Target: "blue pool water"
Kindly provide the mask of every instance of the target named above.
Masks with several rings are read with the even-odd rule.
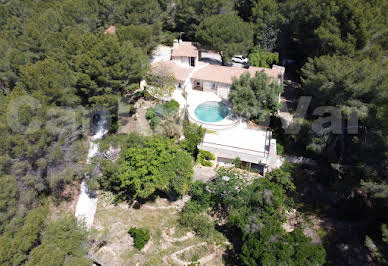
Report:
[[[217,122],[222,120],[227,116],[229,112],[228,107],[224,104],[220,102],[212,101],[207,101],[197,106],[194,112],[197,118],[202,121],[205,122]]]

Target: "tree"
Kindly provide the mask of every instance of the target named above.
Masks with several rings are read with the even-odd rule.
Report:
[[[198,41],[203,48],[216,51],[221,55],[222,61],[223,64],[235,54],[247,54],[249,49],[252,47],[252,31],[251,26],[236,15],[232,14],[226,14],[222,15],[218,15],[210,17],[201,22],[196,33],[196,37]]]
[[[74,216],[68,216],[61,218],[57,221],[51,223],[45,231],[40,245],[36,247],[31,251],[30,256],[26,265],[72,265],[72,263],[77,263],[77,265],[90,265],[91,261],[85,256],[88,251],[88,233],[82,224],[80,224]]]
[[[280,27],[282,19],[277,1],[273,0],[258,0],[253,2],[253,4],[251,14],[252,14],[251,21],[253,25],[254,35],[254,43],[261,48],[271,51],[275,48],[278,40],[278,36],[280,31]]]
[[[343,1],[339,0],[329,0],[321,1],[309,0],[305,1],[297,0],[291,0],[280,3],[281,14],[285,19],[281,27],[281,39],[280,44],[281,52],[296,59],[302,65],[307,58],[328,54],[349,55],[364,48],[363,52],[367,52],[372,46],[366,46],[372,36],[378,36],[385,26],[384,17],[386,17],[386,2],[380,0],[368,2],[356,0]]]
[[[147,85],[149,85],[148,90],[150,94],[158,98],[165,98],[171,96],[176,87],[177,80],[173,73],[170,72],[166,65],[160,64],[152,67],[151,72],[148,73],[146,77]]]
[[[174,197],[182,195],[188,191],[189,186],[193,173],[193,161],[191,157],[170,139],[165,139],[161,137],[144,137],[141,143],[137,143],[133,146],[128,147],[124,152],[123,157],[119,162],[119,175],[114,177],[118,182],[117,177],[119,178],[121,194],[134,199],[139,198],[147,198],[156,191],[162,191]],[[109,180],[112,176],[106,176],[103,178]],[[105,175],[110,173],[103,169]]]
[[[16,212],[16,206],[18,197],[17,182],[16,178],[13,176],[0,176],[0,233],[2,232],[5,226],[9,222],[10,218],[14,216]]]
[[[272,64],[277,64],[279,61],[279,54],[277,53],[272,53],[267,50],[255,48],[249,55],[249,64],[252,66],[270,68]]]
[[[116,33],[121,43],[122,42],[129,41],[136,47],[143,48],[147,54],[150,54],[161,40],[161,29],[159,24],[154,24],[152,25],[134,25],[124,26],[118,27]]]
[[[386,264],[388,261],[387,251],[388,247],[388,229],[386,224],[382,224],[381,227],[381,234],[382,232],[381,240],[377,241],[373,241],[372,237],[366,236],[365,243],[365,245],[370,251],[374,257],[378,262],[382,264]]]
[[[38,207],[27,213],[26,218],[18,217],[16,224],[10,225],[6,228],[5,232],[0,236],[0,243],[2,247],[0,250],[0,263],[4,265],[20,265],[25,263],[28,259],[31,250],[40,244],[40,236],[46,225],[46,217],[48,213],[47,205],[42,207]]]
[[[308,265],[306,264],[321,265],[325,263],[325,251],[321,244],[313,244],[311,238],[305,236],[302,230],[298,228],[289,234],[281,227],[284,220],[284,211],[293,205],[292,199],[287,198],[282,184],[277,184],[266,178],[262,178],[250,180],[235,170],[220,168],[216,178],[203,189],[197,185],[193,189],[192,206],[198,209],[207,208],[207,201],[203,202],[202,199],[198,199],[199,195],[203,196],[204,192],[210,193],[210,205],[214,210],[218,210],[227,217],[227,223],[228,229],[234,232],[234,237],[239,236],[242,244],[240,255],[242,262],[246,265]]]
[[[249,73],[243,74],[237,79],[233,81],[229,95],[229,99],[233,105],[234,112],[237,114],[250,119],[258,118],[262,119],[271,114],[275,113],[280,107],[279,96],[283,91],[282,86],[275,81],[271,81],[269,77],[263,72],[256,72],[254,77],[251,78]]]
[[[174,18],[175,28],[175,32],[184,32],[183,37],[187,40],[195,40],[195,34],[198,28],[198,26],[202,21],[211,16],[221,14],[227,13],[231,11],[233,7],[228,4],[232,2],[228,0],[179,0],[176,5]]]
[[[184,129],[183,128],[184,131],[185,139],[180,143],[181,147],[185,150],[195,158],[196,158],[198,153],[198,149],[197,146],[201,143],[203,135],[204,135],[204,130],[202,127],[195,124],[189,122],[187,117],[185,117],[185,120],[183,125]]]

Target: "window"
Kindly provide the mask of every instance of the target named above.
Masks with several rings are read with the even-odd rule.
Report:
[[[179,83],[178,86],[178,88],[181,88],[181,83]]]
[[[200,82],[198,80],[196,84],[198,85],[196,86],[200,86]]]

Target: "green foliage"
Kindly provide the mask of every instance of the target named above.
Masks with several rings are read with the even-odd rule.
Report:
[[[27,265],[71,265],[69,261],[77,262],[77,265],[90,265],[91,261],[85,257],[88,251],[88,246],[87,242],[88,238],[88,233],[82,224],[79,224],[75,217],[71,216],[67,216],[51,223],[45,231],[42,238],[41,244],[31,251]]]
[[[166,139],[161,137],[143,137],[136,135],[129,135],[121,142],[122,156],[118,162],[114,163],[103,161],[101,167],[104,175],[100,181],[103,187],[119,193],[128,198],[146,198],[153,194],[156,190],[162,191],[172,196],[180,196],[187,192],[193,175],[193,161],[191,157],[170,139]],[[136,141],[137,137],[140,140]]]
[[[258,118],[263,119],[277,111],[280,107],[279,96],[283,91],[283,87],[275,81],[271,81],[269,77],[264,72],[257,72],[254,77],[251,78],[249,73],[241,75],[238,79],[234,79],[229,96],[229,99],[233,105],[233,109],[235,113],[240,115],[249,119]]]
[[[215,232],[214,224],[209,218],[206,213],[204,213],[203,207],[199,203],[195,201],[188,201],[183,208],[181,212],[179,217],[179,221],[181,225],[189,228],[193,231],[200,236],[209,238]]]
[[[279,54],[277,53],[272,53],[266,50],[262,49],[254,49],[249,55],[249,62],[251,66],[262,67],[270,68],[272,64],[277,64],[279,61]]]
[[[175,17],[174,21],[175,25],[174,30],[179,33],[180,32],[184,32],[183,38],[187,40],[195,40],[195,34],[198,28],[198,26],[202,21],[211,16],[215,15],[228,13],[233,7],[229,5],[231,1],[225,0],[179,0],[176,4],[175,13]]]
[[[278,1],[272,0],[259,0],[257,1],[252,1],[251,14],[250,21],[252,22],[254,34],[254,43],[260,47],[266,50],[272,51],[276,46],[279,36],[281,23],[283,19],[280,10]],[[270,56],[269,60],[274,60],[276,57],[276,53],[272,54],[266,51],[266,56]],[[260,58],[264,55],[262,50]]]
[[[150,234],[148,229],[144,229],[133,227],[131,227],[129,231],[129,233],[134,239],[134,246],[139,250],[141,250],[146,244],[149,240],[150,238]]]
[[[371,40],[371,36],[377,36],[381,30],[385,28],[386,9],[387,5],[385,1],[380,0],[369,2],[355,0],[347,1],[333,0],[319,1],[311,0],[307,1],[293,0],[280,3],[280,9],[284,19],[281,26],[282,34],[282,38],[287,41],[280,42],[282,47],[287,47],[287,53],[300,62],[304,61],[309,57],[318,56],[328,54],[337,54],[348,55],[365,48],[364,53],[374,46],[368,47],[367,43]]]
[[[270,172],[266,173],[265,177],[272,181],[273,182],[278,184],[282,186],[285,192],[286,191],[294,191],[296,188],[293,182],[292,177],[292,167],[287,164],[286,164],[281,167],[281,168],[273,170]]]
[[[242,249],[241,257],[245,265],[281,265],[285,264],[294,265],[323,265],[325,261],[325,251],[321,245],[312,244],[310,238],[306,237],[301,229],[297,229],[290,233],[285,235],[281,235],[281,232],[277,231],[281,228],[279,222],[274,218],[269,216],[264,219],[259,221],[263,223],[265,229],[255,234],[250,234],[244,242]]]
[[[198,150],[197,146],[201,143],[203,135],[204,135],[204,129],[200,126],[190,122],[186,120],[183,125],[184,132],[185,138],[180,144],[180,146],[195,158],[197,157]]]
[[[161,37],[161,33],[160,24],[154,24],[152,25],[133,25],[118,27],[116,32],[120,42],[129,41],[136,47],[142,48],[149,55],[156,46],[157,46],[158,42]]]
[[[11,176],[1,176],[0,179],[0,233],[3,231],[4,227],[9,220],[15,215],[16,211],[16,206],[18,198],[17,181],[15,177]]]
[[[175,119],[179,109],[179,103],[174,100],[169,101],[162,104],[158,104],[154,107],[153,108],[151,107],[147,109],[146,115],[146,119],[150,121],[150,125],[152,130],[154,130],[161,124],[162,120],[163,119],[168,121],[163,122],[165,127],[169,126],[169,122],[174,123],[174,121],[169,121]]]
[[[285,153],[283,145],[281,145],[281,144],[277,142],[276,145],[277,154],[280,155],[284,155]]]
[[[175,100],[173,99],[163,104],[163,108],[165,109],[168,114],[175,113],[179,110],[179,106],[180,106],[178,102]]]
[[[240,158],[238,157],[237,157],[233,160],[233,164],[236,168],[240,168],[242,166],[242,162]]]
[[[211,204],[211,195],[207,190],[207,185],[201,181],[196,181],[190,185],[189,195],[191,196],[191,200],[196,202],[200,204],[201,205],[201,209],[207,209]]]
[[[0,263],[3,265],[19,265],[25,263],[29,257],[30,251],[40,244],[40,238],[46,224],[46,217],[48,213],[48,209],[45,205],[44,207],[39,207],[29,212],[25,218],[18,217],[18,224],[12,224],[5,228],[5,232],[0,237],[0,244],[2,248],[0,250]]]
[[[203,48],[218,52],[221,56],[223,64],[235,54],[247,54],[248,50],[252,47],[252,31],[251,26],[236,15],[232,14],[224,14],[222,15],[212,16],[202,21],[196,33],[196,38]]]
[[[213,166],[211,160],[215,160],[215,156],[211,153],[208,151],[203,150],[199,150],[197,157],[197,162],[203,166],[209,167]]]
[[[148,107],[146,114],[146,119],[148,120],[152,120],[150,119],[154,118],[155,115],[154,110],[151,106],[149,109]]]
[[[297,229],[291,233],[286,233],[281,226],[284,209],[288,207],[289,199],[285,196],[283,186],[275,183],[265,178],[254,179],[253,182],[248,182],[235,171],[227,169],[220,169],[218,173],[218,178],[208,186],[211,192],[213,206],[218,206],[227,214],[229,226],[238,228],[242,242],[242,248],[240,256],[245,265],[281,265],[286,264],[305,265],[310,263],[311,260],[314,265],[322,265],[325,261],[325,251],[321,245],[312,244],[310,238],[306,237],[300,229]]]

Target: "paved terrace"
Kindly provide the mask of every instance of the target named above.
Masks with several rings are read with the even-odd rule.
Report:
[[[203,140],[199,146],[200,149],[208,150],[213,153],[218,157],[226,158],[232,160],[238,157],[243,161],[259,164],[266,164],[269,156],[271,133],[268,131],[252,129],[248,129],[246,123],[242,123],[234,128],[217,131],[216,133],[205,133]]]

